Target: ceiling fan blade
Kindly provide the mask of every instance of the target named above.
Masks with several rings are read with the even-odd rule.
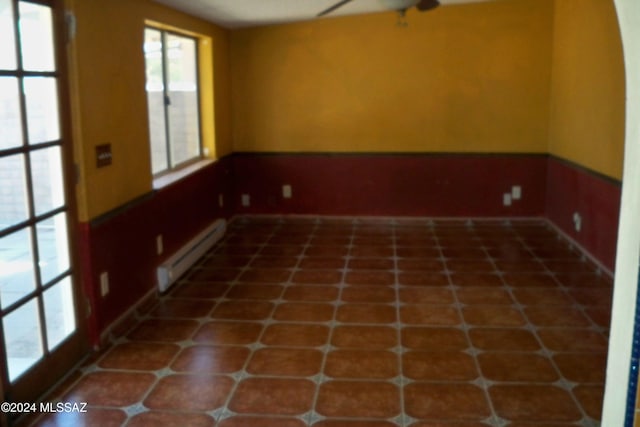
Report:
[[[317,15],[317,17],[320,17],[328,14],[335,10],[352,1],[353,0],[342,0],[330,7],[324,10]]]
[[[416,7],[419,11],[427,11],[435,8],[439,6],[440,2],[437,0],[420,0]]]

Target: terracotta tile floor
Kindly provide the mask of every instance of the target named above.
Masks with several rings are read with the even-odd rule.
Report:
[[[261,217],[235,219],[224,240],[124,335],[91,364],[60,395],[63,400],[88,401],[91,410],[83,416],[46,418],[38,425],[163,426],[276,426],[359,427],[597,426],[601,410],[612,282],[541,221],[503,221],[377,220]]]

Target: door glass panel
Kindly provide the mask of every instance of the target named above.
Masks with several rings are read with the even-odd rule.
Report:
[[[11,382],[42,358],[43,352],[41,334],[41,328],[38,310],[37,300],[32,300],[4,317],[3,322],[3,328],[5,340],[9,378]]]
[[[51,350],[59,344],[75,330],[76,323],[71,282],[69,276],[49,289],[44,294],[44,303],[45,313],[48,345],[48,349]]]
[[[36,286],[35,281],[35,275],[33,265],[33,254],[31,242],[30,229],[28,228],[13,233],[4,237],[0,238],[0,303],[2,308],[6,308],[16,301],[20,299],[34,290]]]
[[[153,29],[145,29],[145,39],[144,46],[146,70],[146,87],[152,162],[152,173],[155,174],[168,168],[167,157],[166,124],[165,122],[164,103],[164,91],[163,74],[162,51],[161,32]]]
[[[2,183],[0,194],[0,230],[12,225],[25,221],[28,217],[28,207],[25,172],[24,156],[20,154],[4,157],[0,157],[0,183]]]
[[[45,284],[69,269],[70,265],[68,253],[68,244],[67,223],[65,213],[61,213],[53,217],[37,223],[36,227],[39,257],[39,265],[41,277],[41,283]]]
[[[3,30],[0,39],[0,69],[5,69],[12,70],[16,68],[15,36],[13,30],[13,15],[12,0],[0,0],[0,26]]]
[[[56,146],[31,152],[31,168],[33,191],[35,214],[39,215],[63,206],[65,201],[62,174],[62,166],[61,151],[59,146]]]
[[[170,140],[174,142],[171,146],[172,150],[171,157],[173,166],[200,155],[199,128],[199,105],[197,85],[197,75],[196,44],[194,39],[168,34],[166,45],[167,50],[169,95],[171,102],[169,109]]]
[[[18,79],[14,77],[0,77],[0,149],[10,148],[22,145],[22,134],[19,101],[19,90]],[[2,38],[0,38],[0,44],[3,43]],[[0,22],[0,28],[3,26]],[[0,60],[3,58],[0,55]]]
[[[51,8],[28,2],[19,2],[20,22],[19,22],[22,53],[22,64],[24,69],[30,71],[55,71]]]
[[[28,135],[30,144],[58,140],[60,136],[59,124],[58,105],[57,83],[55,78],[43,77],[29,77],[24,79],[24,91],[26,99],[27,121]]]

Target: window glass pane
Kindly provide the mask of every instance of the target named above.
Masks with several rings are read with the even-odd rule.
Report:
[[[169,109],[169,121],[172,167],[200,155],[199,122],[199,105],[197,85],[197,73],[196,44],[194,39],[168,34],[166,38],[166,43],[168,66],[168,81],[170,102]]]
[[[64,195],[61,150],[59,146],[47,148],[31,152],[31,169],[35,211],[36,215],[42,214],[64,205],[65,199]]]
[[[45,284],[54,278],[68,270],[70,266],[68,252],[69,254],[66,214],[61,213],[51,218],[37,223],[36,228],[38,244],[39,260],[39,265],[41,276],[41,282]]]
[[[20,22],[19,28],[21,43],[22,65],[25,70],[34,71],[55,71],[51,8],[33,3],[24,2],[20,2],[19,7]]]
[[[70,278],[67,277],[44,293],[44,304],[48,345],[48,349],[51,350],[60,343],[74,331],[76,327],[75,311],[74,307],[72,290]]]
[[[43,77],[29,77],[24,79],[24,89],[26,100],[29,144],[58,140],[60,136],[59,124],[58,105],[57,83],[55,78]]]
[[[23,155],[13,155],[0,158],[0,229],[2,229],[28,219],[28,207],[24,159]]]
[[[148,109],[150,139],[152,163],[152,172],[155,174],[168,168],[164,103],[164,90],[162,56],[162,45],[161,32],[153,29],[145,29],[145,40],[144,47],[146,67],[146,85]]]
[[[18,79],[13,77],[0,77],[0,149],[10,148],[22,145],[22,134],[19,98],[19,88]],[[1,37],[0,44],[3,43]]]
[[[3,318],[3,323],[9,374],[9,380],[14,380],[39,360],[43,354],[41,335],[41,327],[38,313],[37,300],[32,300]]]
[[[0,69],[8,69],[12,70],[16,68],[15,39],[13,28],[13,17],[12,0],[0,0],[0,26],[3,30],[0,39]]]
[[[2,308],[6,308],[35,289],[35,276],[34,272],[30,229],[23,229],[4,237],[0,238],[0,301]]]

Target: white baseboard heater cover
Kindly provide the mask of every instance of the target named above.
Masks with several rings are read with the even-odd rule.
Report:
[[[226,221],[223,219],[218,219],[192,239],[179,250],[160,265],[157,270],[158,287],[160,292],[164,292],[191,267],[212,247],[222,238],[226,230]]]

